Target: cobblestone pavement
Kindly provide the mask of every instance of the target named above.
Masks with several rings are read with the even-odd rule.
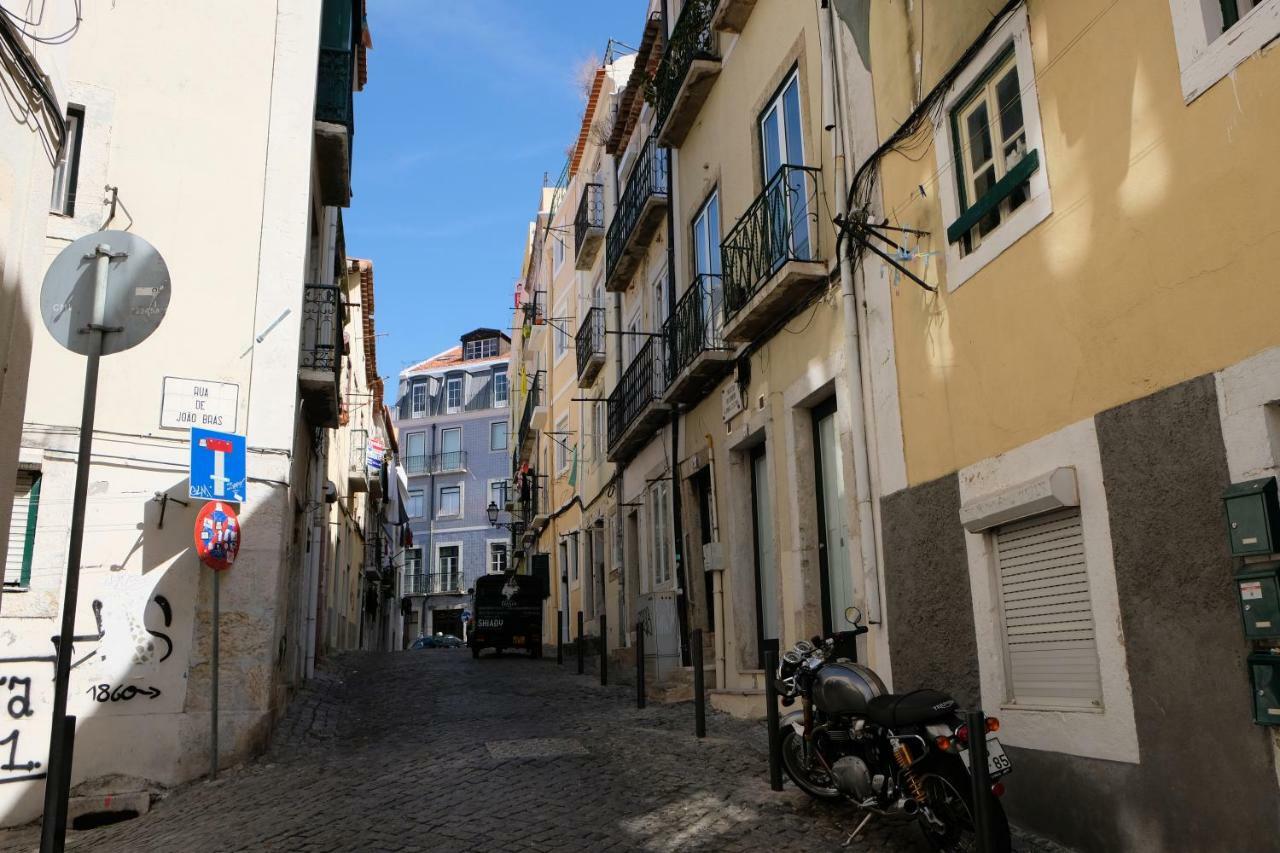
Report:
[[[267,755],[212,782],[196,782],[171,792],[140,819],[69,835],[67,850],[120,851],[487,851],[837,851],[856,822],[852,811],[814,803],[789,784],[781,794],[768,790],[765,726],[711,713],[705,741],[693,738],[691,703],[635,709],[632,687],[602,687],[590,675],[578,676],[573,666],[512,655],[474,661],[466,650],[427,650],[418,652],[349,654],[336,661],[294,702]],[[878,818],[849,850],[912,851],[924,849],[915,826]],[[0,851],[35,850],[39,836],[30,828],[0,835]]]

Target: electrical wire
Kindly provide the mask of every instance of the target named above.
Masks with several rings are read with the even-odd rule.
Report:
[[[39,19],[33,22],[15,13],[4,6],[0,6],[0,13],[9,18],[19,32],[24,36],[32,41],[47,45],[59,45],[67,43],[78,33],[82,20],[82,0],[72,0],[75,11],[75,23],[68,29],[53,36],[41,36],[22,28],[23,26],[34,27],[40,26],[44,16],[45,5],[41,5],[41,13]]]

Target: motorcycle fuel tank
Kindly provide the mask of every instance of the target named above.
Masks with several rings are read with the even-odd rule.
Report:
[[[842,662],[825,665],[819,672],[815,680],[813,691],[813,699],[815,706],[827,714],[844,716],[865,714],[868,701],[887,692],[884,684],[874,671],[857,663]]]

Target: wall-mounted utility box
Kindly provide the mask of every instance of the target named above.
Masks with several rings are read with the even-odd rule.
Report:
[[[1262,725],[1280,725],[1280,655],[1267,653],[1250,654],[1247,660],[1250,671],[1255,722]]]
[[[1280,551],[1280,502],[1277,498],[1277,485],[1274,476],[1230,485],[1223,495],[1226,510],[1231,553],[1235,556],[1255,556]]]
[[[1280,561],[1246,565],[1235,576],[1238,604],[1240,609],[1245,636],[1252,639],[1280,636]]]

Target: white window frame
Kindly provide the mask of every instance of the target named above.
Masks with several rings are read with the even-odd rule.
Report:
[[[1265,0],[1250,10],[1225,32],[1221,32],[1222,16],[1219,0],[1169,0],[1184,101],[1189,104],[1230,73],[1235,68],[1280,35],[1280,0]]]
[[[406,511],[409,518],[420,518],[425,517],[425,490],[419,489],[414,490],[409,490],[407,494],[408,501],[406,507]],[[418,513],[413,513],[413,504],[415,494],[417,495],[418,505]]]
[[[509,540],[504,539],[488,539],[486,542],[486,573],[493,574],[502,573],[511,567],[511,552]],[[494,558],[495,546],[500,546],[505,550],[504,569],[495,571],[494,566]]]
[[[481,338],[465,342],[464,348],[464,360],[475,360],[495,357],[498,353],[497,338]]]
[[[437,501],[436,518],[461,518],[465,513],[465,482],[460,481],[456,483],[451,483],[441,484],[437,486]],[[458,513],[446,513],[444,510],[442,497],[444,489],[458,489]]]
[[[558,274],[562,267],[567,253],[563,236],[559,234],[552,234],[551,238],[553,245],[552,249],[553,257],[553,274]]]
[[[465,390],[464,375],[446,377],[444,392],[445,398],[445,407],[446,413],[453,414],[461,411],[463,407],[465,399]],[[453,405],[451,401],[451,391],[455,386],[455,382],[458,390],[458,401],[457,405]]]
[[[558,364],[565,357],[569,350],[569,337],[565,317],[565,304],[556,305],[554,316],[552,333],[553,337],[553,364]]]
[[[66,140],[55,167],[51,186],[50,213],[56,216],[71,218],[75,217],[75,203],[78,186],[83,143],[83,136],[85,120],[85,107],[74,104],[69,104],[65,113],[66,131]]]
[[[506,451],[509,447],[509,426],[507,420],[490,421],[489,439],[490,451],[493,452]],[[499,426],[503,427],[503,442],[501,447],[495,447],[493,442],[494,434],[494,428]]]
[[[429,395],[428,382],[415,382],[411,384],[410,394],[411,398],[411,416],[416,418],[425,416],[427,412]],[[419,406],[419,396],[421,400],[421,406]]]
[[[570,467],[570,453],[568,447],[567,434],[569,430],[569,418],[567,414],[556,421],[555,430],[557,434],[554,438],[555,449],[554,456],[557,477],[566,474]]]
[[[651,575],[652,589],[656,591],[670,584],[672,579],[671,550],[666,543],[670,528],[670,488],[668,480],[658,480],[650,490],[650,521],[652,558],[651,563]]]
[[[486,509],[489,502],[496,503],[500,511],[505,511],[505,506],[506,500],[512,500],[512,487],[509,480],[502,478],[492,478],[487,480],[486,491]],[[493,491],[495,486],[503,483],[507,483],[506,493],[504,502],[496,500]]]
[[[403,574],[407,576],[416,574],[419,575],[424,574],[423,569],[423,550],[421,546],[409,547],[404,549],[403,566]],[[411,564],[416,565],[416,571],[411,571]],[[416,560],[410,555],[416,554]]]
[[[509,403],[510,387],[509,376],[507,370],[495,370],[493,373],[493,404],[495,408],[500,408],[507,407]],[[499,380],[501,380],[501,388],[502,392],[500,398],[498,393],[499,387]]]
[[[441,564],[441,551],[445,548],[457,548],[457,567],[456,574],[460,584],[465,586],[464,557],[464,543],[460,541],[452,541],[450,542],[436,543],[434,547],[434,555],[433,568],[431,574],[438,576],[445,574]]]
[[[1095,422],[1088,418],[1023,446],[966,467],[959,472],[961,515],[973,532],[965,531],[983,708],[999,710],[1002,742],[1013,746],[1122,762],[1139,763],[1139,750],[1110,531],[1110,520]],[[983,505],[999,508],[1001,524],[1042,510],[1045,490],[1036,486],[1058,468],[1073,468],[1085,540],[1085,554],[1102,688],[1101,708],[1035,709],[1010,705],[999,604],[998,571],[993,550],[994,530],[971,522]]]
[[[971,87],[1012,44],[1019,81],[1027,151],[1039,151],[1040,167],[1029,177],[1028,198],[990,233],[985,236],[979,246],[967,254],[962,254],[960,242],[946,242],[947,290],[954,291],[1052,213],[1047,157],[1045,150],[1026,9],[1022,6],[1005,21],[957,78],[945,97],[939,123],[935,125],[934,142],[939,178],[938,183],[944,227],[956,221],[962,213],[957,184],[957,155],[951,132],[951,115]]]

